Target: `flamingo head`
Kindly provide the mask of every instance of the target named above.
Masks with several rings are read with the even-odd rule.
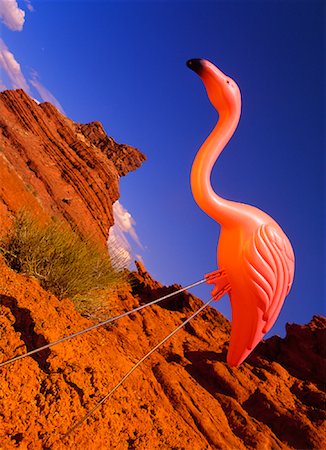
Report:
[[[240,116],[241,104],[241,97],[240,90],[236,82],[226,75],[213,64],[209,61],[204,59],[191,59],[187,61],[187,66],[199,75],[203,82],[206,88],[208,96],[212,104],[220,114],[226,114],[228,115],[236,113]]]

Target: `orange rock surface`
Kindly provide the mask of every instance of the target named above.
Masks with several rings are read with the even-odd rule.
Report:
[[[92,331],[0,369],[0,449],[76,449],[81,450],[116,449],[120,450],[141,449],[201,450],[208,449],[326,449],[324,377],[325,373],[325,318],[316,315],[308,325],[288,324],[285,339],[275,336],[260,344],[240,368],[231,368],[225,363],[231,325],[215,308],[209,307],[155,353],[86,421],[64,440],[63,435],[109,392],[141,357],[201,306],[202,301],[190,294],[183,293],[158,305],[152,306],[103,328]],[[77,124],[63,116],[50,104],[38,105],[22,91],[6,91],[0,95],[0,218],[2,229],[9,224],[13,213],[27,205],[45,216],[58,215],[80,228],[81,233],[90,233],[104,243],[107,237],[109,225],[113,223],[112,204],[119,196],[119,177],[138,167],[145,158],[138,150],[113,142],[97,121],[87,125]],[[70,299],[59,300],[41,288],[37,280],[12,272],[0,256],[0,362],[87,327],[95,323],[79,315]],[[142,265],[138,264],[131,289],[127,284],[107,293],[114,315],[148,302],[177,289],[177,285],[165,287],[153,279]]]
[[[143,355],[201,305],[200,299],[186,293],[169,300],[163,306],[155,305],[118,321],[113,325],[98,329],[51,348],[38,355],[21,360],[0,369],[0,440],[2,449],[22,448],[33,449],[53,448],[100,449],[308,449],[325,449],[325,397],[322,391],[323,363],[322,349],[325,336],[325,318],[316,317],[307,325],[288,325],[286,339],[274,337],[261,344],[249,359],[238,368],[230,368],[225,361],[230,325],[228,321],[213,308],[209,308],[176,335],[138,369],[91,418],[86,421],[65,440],[60,440],[65,432],[103,397]],[[60,301],[42,289],[35,280],[26,278],[10,270],[1,260],[1,296],[0,335],[1,361],[89,326],[91,322],[80,316],[68,299]],[[125,287],[110,295],[114,297],[114,314],[131,309],[166,293],[177,286],[166,288],[153,280],[141,267],[134,276],[137,281],[133,293]]]
[[[116,143],[112,138],[108,137],[100,123],[80,124],[74,122],[63,115],[50,103],[38,104],[22,90],[0,92],[0,211],[1,225],[10,223],[12,213],[24,208],[30,209],[42,216],[58,216],[66,220],[70,225],[75,226],[84,234],[91,234],[97,239],[105,243],[108,236],[109,228],[113,223],[112,205],[119,197],[119,178],[140,166],[146,158],[139,150],[129,146]]]

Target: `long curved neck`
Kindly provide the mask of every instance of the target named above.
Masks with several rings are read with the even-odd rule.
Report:
[[[239,212],[239,208],[237,203],[224,199],[214,192],[211,185],[211,174],[214,164],[224,148],[227,144],[232,136],[238,124],[240,116],[240,110],[232,115],[225,112],[220,114],[220,117],[215,127],[198,152],[194,161],[191,172],[191,184],[192,190],[195,200],[200,208],[216,221],[223,225],[229,226],[235,221]]]

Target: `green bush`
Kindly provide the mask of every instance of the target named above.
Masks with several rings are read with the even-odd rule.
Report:
[[[59,298],[69,297],[73,299],[87,293],[103,290],[116,285],[123,280],[126,281],[126,272],[115,268],[106,249],[95,243],[84,239],[77,233],[59,221],[53,221],[43,224],[26,212],[20,212],[16,217],[8,234],[1,242],[1,250],[9,266],[16,271],[38,279],[42,287],[51,292]]]

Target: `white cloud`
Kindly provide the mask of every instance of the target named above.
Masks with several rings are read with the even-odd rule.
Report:
[[[21,67],[17,60],[15,58],[14,54],[10,51],[4,42],[0,37],[0,75],[2,70],[5,72],[11,84],[10,88],[17,89],[24,89],[26,93],[30,93],[30,87],[22,72]],[[30,83],[38,92],[43,101],[47,101],[53,104],[59,110],[64,114],[64,110],[59,102],[51,93],[48,89],[43,86],[39,80],[37,72],[33,70],[30,75],[31,76]],[[0,90],[7,88],[2,84],[0,78]]]
[[[132,261],[132,250],[127,240],[119,228],[115,224],[110,230],[109,234],[108,245],[109,252],[114,267],[118,269],[129,268]]]
[[[4,83],[0,77],[0,92],[6,90],[7,88],[5,84]]]
[[[113,207],[115,225],[120,228],[123,233],[129,234],[134,241],[135,241],[138,246],[142,248],[142,246],[135,230],[135,222],[133,218],[129,212],[125,209],[119,201],[116,201]]]
[[[16,89],[20,88],[25,90],[25,92],[30,93],[30,87],[23,74],[20,65],[12,52],[10,52],[3,40],[0,37],[0,76],[2,69],[6,74],[11,84],[10,88]],[[16,0],[0,0],[0,19],[7,27],[13,31],[22,31],[25,20],[25,12],[21,9],[19,7]],[[36,89],[43,101],[46,101],[51,103],[64,114],[64,110],[59,102],[46,87],[43,86],[36,71],[31,71],[29,83]],[[27,8],[30,12],[34,10],[33,6],[30,0],[24,0]],[[6,88],[0,78],[0,91]]]
[[[34,8],[30,0],[24,0],[27,8],[30,12],[33,12],[34,10]]]
[[[129,238],[136,243],[138,247],[143,248],[135,229],[135,221],[131,215],[122,205],[119,201],[118,201],[113,204],[114,224],[109,231],[108,245],[109,251],[113,262],[118,268],[129,267],[132,262],[135,258],[141,260],[141,255],[135,255]]]
[[[44,87],[41,83],[39,79],[38,73],[34,70],[32,70],[31,73],[31,77],[29,80],[30,83],[38,92],[43,101],[49,102],[53,104],[56,108],[64,114],[65,114],[64,110],[60,103],[59,102],[48,89]]]
[[[13,54],[9,50],[3,40],[0,37],[0,69],[3,69],[7,75],[10,81],[13,88],[16,89],[20,88],[26,90],[24,91],[29,92],[29,87],[25,78],[21,70],[20,64],[16,60]]]
[[[21,31],[23,27],[25,20],[25,12],[19,8],[16,0],[0,0],[0,18],[7,27],[13,31]]]

